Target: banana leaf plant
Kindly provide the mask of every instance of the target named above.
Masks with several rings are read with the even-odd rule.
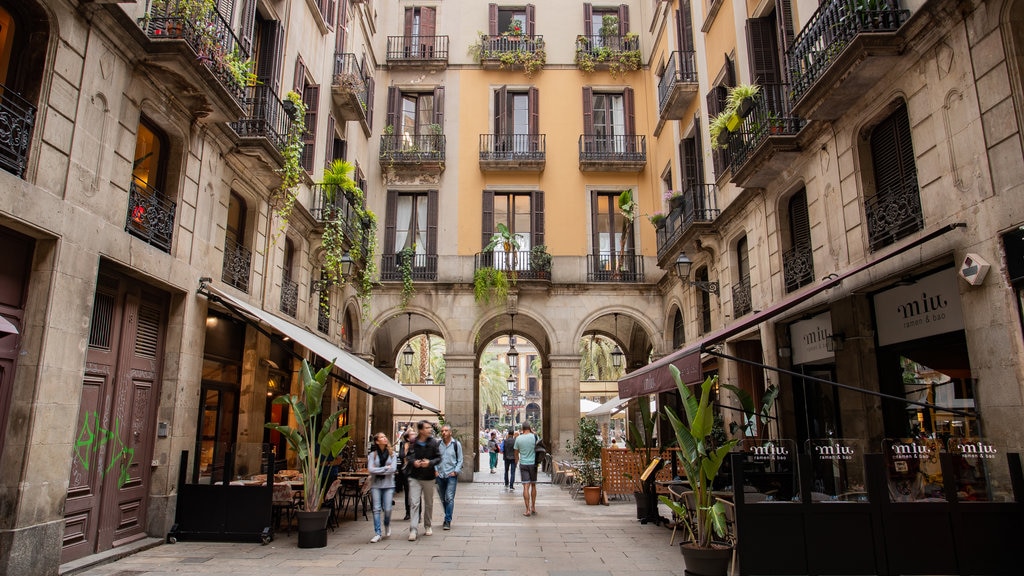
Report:
[[[702,385],[699,400],[682,381],[677,367],[670,365],[669,369],[681,396],[686,418],[685,423],[670,406],[665,406],[664,412],[674,432],[680,452],[680,462],[686,473],[694,498],[696,510],[689,511],[662,495],[659,499],[676,512],[682,519],[693,547],[706,549],[713,547],[714,535],[721,537],[727,532],[724,505],[714,498],[712,485],[725,459],[739,440],[732,439],[716,447],[710,439],[714,422],[714,413],[710,398],[717,376],[706,378]]]
[[[762,396],[760,406],[756,406],[753,397],[747,391],[732,385],[723,385],[721,386],[735,394],[740,403],[743,414],[743,422],[739,423],[734,421],[730,423],[730,433],[734,436],[740,436],[744,438],[759,438],[762,434],[767,423],[771,418],[770,412],[778,395],[779,389],[772,384],[767,388]]]
[[[338,427],[337,422],[343,409],[325,417],[323,413],[324,394],[327,389],[327,380],[334,362],[320,370],[314,375],[307,361],[303,360],[300,372],[302,387],[300,395],[289,394],[277,397],[272,403],[288,406],[295,420],[295,426],[266,422],[265,427],[282,434],[291,448],[296,454],[299,469],[303,475],[304,511],[315,512],[322,506],[327,489],[329,463],[338,456],[349,442],[349,425]]]

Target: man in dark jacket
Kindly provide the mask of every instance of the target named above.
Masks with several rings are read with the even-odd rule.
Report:
[[[406,467],[406,475],[409,479],[408,492],[411,508],[410,528],[408,541],[417,541],[420,518],[422,513],[425,536],[432,536],[432,513],[436,473],[435,468],[442,460],[437,440],[433,436],[433,426],[424,419],[417,423],[418,436],[414,442],[409,443],[405,459]]]
[[[513,491],[515,482],[516,465],[514,444],[515,442],[515,433],[510,429],[504,438],[502,450],[504,463],[504,480],[505,488],[509,491]]]

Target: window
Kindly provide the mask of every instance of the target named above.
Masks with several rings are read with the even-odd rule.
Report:
[[[894,112],[872,129],[869,141],[874,180],[875,195],[865,199],[869,238],[871,250],[877,250],[924,228],[924,226],[909,119],[905,103],[900,103]]]
[[[141,118],[136,135],[136,146],[132,173],[134,181],[146,190],[163,190],[167,148],[166,139],[156,127],[146,119]]]
[[[737,317],[752,311],[751,296],[750,271],[748,241],[746,235],[738,240],[735,248],[737,281],[733,288],[733,306],[734,316]]]
[[[596,265],[595,272],[608,272],[635,271],[633,239],[633,228],[618,209],[618,197],[621,191],[594,191],[592,198],[592,250]]]
[[[280,307],[281,311],[295,318],[297,311],[298,283],[292,279],[298,276],[294,274],[295,255],[296,251],[294,243],[291,238],[286,237],[284,248],[284,260],[282,268],[281,299]]]
[[[256,60],[254,69],[258,80],[257,85],[267,86],[274,94],[278,94],[281,78],[281,71],[283,64],[283,48],[284,36],[280,21],[266,20],[257,12],[255,16],[255,35],[256,45],[253,51]]]
[[[673,319],[672,343],[673,349],[677,349],[683,346],[685,342],[685,329],[683,316],[680,309],[676,309]]]
[[[222,272],[222,281],[244,292],[248,292],[251,266],[251,253],[246,246],[246,225],[247,207],[245,201],[235,193],[231,192],[229,197],[228,214],[226,224],[223,267]]]
[[[504,246],[498,245],[494,251],[494,268],[505,269],[515,266],[517,270],[528,270],[530,265],[529,258],[520,254],[524,252],[528,253],[532,246],[544,244],[543,215],[543,191],[513,192],[499,192],[485,191],[483,198],[483,224],[482,247],[490,243],[499,223],[507,226],[510,232],[516,236],[519,246],[519,254],[511,255],[505,253]]]
[[[132,176],[129,186],[128,207],[125,230],[165,252],[169,252],[174,229],[175,203],[165,192],[167,159],[169,151],[169,144],[165,134],[144,117],[140,119],[136,134],[136,142],[132,167]]]
[[[333,115],[329,115],[327,121],[327,136],[325,158],[325,167],[329,167],[336,159],[344,160],[347,152],[347,142],[338,135],[337,130],[337,124]]]
[[[801,189],[789,199],[787,212],[789,223],[789,238],[791,248],[783,254],[783,261],[784,279],[787,293],[814,282],[814,275],[807,201],[805,189]]]
[[[698,308],[700,315],[700,332],[702,335],[710,332],[712,328],[711,323],[711,296],[710,292],[702,290],[697,290],[696,293],[698,300]],[[702,266],[695,271],[694,278],[695,282],[701,283],[705,283],[709,281],[709,273],[706,266]]]
[[[436,279],[438,196],[437,190],[423,191],[398,191],[390,190],[388,194],[385,218],[385,240],[381,274],[383,280],[398,280],[402,278],[398,271],[400,262],[397,256],[403,249],[410,248],[414,250],[413,266],[413,279],[432,280]]]
[[[308,172],[312,173],[315,153],[320,86],[311,84],[307,80],[305,73],[306,68],[301,58],[297,58],[294,82],[294,90],[302,96],[302,100],[307,109],[305,117],[305,133],[303,137],[304,147],[300,161],[301,166]]]
[[[529,137],[539,135],[538,90],[532,87],[525,90],[511,90],[503,86],[494,92],[494,130],[496,135],[504,137],[499,139],[503,150],[511,150],[517,152],[537,151],[538,139]]]
[[[735,86],[736,82],[733,60],[726,55],[724,66],[718,74],[715,84],[706,95],[706,100],[709,122],[724,110],[728,92],[728,87]],[[730,162],[729,148],[720,147],[712,151],[713,166],[717,177],[721,176],[729,166]]]
[[[535,23],[535,7],[531,4],[524,7],[500,7],[492,2],[489,6],[489,35],[495,36],[519,30],[519,35],[533,36]]]
[[[612,93],[594,92],[592,88],[584,87],[584,128],[586,144],[592,152],[611,152],[621,154],[634,150],[635,120],[633,104],[634,100],[633,88],[626,88],[621,92]]]
[[[0,3],[0,82],[2,86],[3,126],[4,137],[0,140],[0,168],[21,177],[27,163],[28,148],[37,114],[33,103],[38,99],[43,71],[49,69],[45,64],[50,24],[46,15],[32,2],[5,2]]]
[[[402,150],[416,149],[420,151],[440,149],[443,127],[444,87],[439,87],[427,92],[404,92],[396,87],[388,87],[388,112],[387,125],[393,127],[396,148]]]

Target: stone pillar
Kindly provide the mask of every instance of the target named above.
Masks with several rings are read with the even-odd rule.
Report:
[[[445,404],[442,411],[446,421],[458,435],[463,447],[463,470],[459,477],[459,481],[472,482],[477,463],[478,450],[477,441],[477,415],[478,383],[476,377],[476,357],[472,355],[463,355],[445,354]]]
[[[543,392],[545,400],[544,421],[544,437],[553,456],[562,456],[565,452],[565,443],[567,439],[574,437],[580,415],[579,405],[580,397],[580,385],[579,381],[580,355],[551,355],[550,360],[550,369],[545,371]]]

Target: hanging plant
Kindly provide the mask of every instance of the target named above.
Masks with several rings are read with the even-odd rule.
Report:
[[[325,224],[321,239],[325,257],[324,270],[331,284],[340,284],[343,280],[341,272],[346,250],[342,216],[338,209],[339,195],[343,195],[354,205],[357,198],[361,204],[363,194],[350,175],[355,168],[352,163],[336,158],[323,172],[323,189],[325,197]]]
[[[281,152],[284,159],[284,164],[279,172],[282,178],[281,185],[270,195],[270,203],[275,216],[281,221],[276,236],[285,230],[296,199],[296,189],[301,180],[304,169],[301,165],[301,158],[305,145],[302,138],[306,130],[305,125],[306,107],[300,95],[294,91],[289,91],[286,98],[294,108],[291,125],[289,129],[285,145]]]
[[[357,297],[360,302],[363,319],[369,318],[371,309],[371,299],[374,280],[377,274],[377,266],[376,257],[378,245],[377,240],[377,215],[365,207],[365,201],[361,190],[357,201],[353,203],[354,210],[357,220],[355,227],[356,237],[350,250],[351,259],[360,264],[353,283]]]
[[[401,274],[403,286],[401,294],[400,309],[405,309],[408,305],[415,293],[415,289],[413,284],[412,267],[415,256],[415,246],[403,248],[397,255],[398,265]]]

